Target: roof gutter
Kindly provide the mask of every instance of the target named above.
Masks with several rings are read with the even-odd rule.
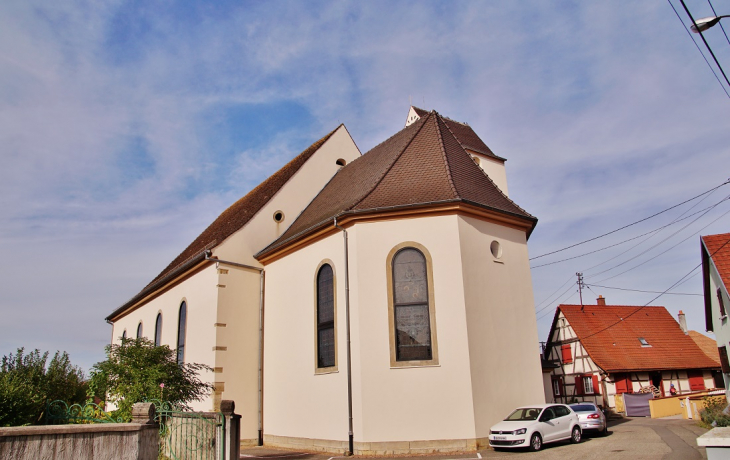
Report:
[[[259,272],[260,278],[259,316],[258,365],[258,445],[263,447],[263,326],[264,304],[265,282],[265,272],[263,268],[253,266],[230,261],[222,260],[212,256],[212,252],[207,249],[204,253],[206,261],[211,261],[217,263],[245,269],[255,270]]]
[[[455,203],[463,203],[472,205],[478,207],[532,222],[532,225],[527,234],[528,239],[537,224],[538,219],[530,215],[526,216],[517,214],[496,208],[487,206],[468,200],[459,198],[453,199],[403,205],[398,205],[358,210],[343,211],[337,214],[334,219],[350,215],[356,215],[389,211],[401,210]],[[332,217],[329,217],[291,236],[275,245],[265,248],[254,256],[257,259],[269,252],[284,246],[300,237],[309,233],[316,229],[325,227]]]
[[[338,225],[337,220],[337,215],[333,220],[334,227],[343,232],[345,268],[345,294],[346,331],[347,357],[347,384],[348,406],[348,427],[349,455],[353,455],[354,451],[353,409],[352,408],[352,387],[351,364],[351,345],[350,322],[350,300],[349,277],[349,264],[348,241],[348,235],[346,229]]]

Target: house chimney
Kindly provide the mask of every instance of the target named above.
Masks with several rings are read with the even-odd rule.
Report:
[[[686,336],[688,333],[685,315],[682,310],[680,310],[678,315],[678,319],[679,325],[681,329],[684,333]]]
[[[606,304],[606,300],[602,295],[598,295],[600,296],[597,299],[597,305],[601,306],[601,305],[605,306]]]

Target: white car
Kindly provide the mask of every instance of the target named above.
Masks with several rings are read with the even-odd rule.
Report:
[[[540,450],[543,444],[564,440],[569,440],[573,443],[580,443],[582,436],[582,430],[579,423],[579,416],[571,410],[569,406],[561,404],[540,404],[516,409],[503,421],[493,426],[490,431],[489,440],[490,446],[497,449],[502,448],[515,448],[526,447],[534,452]]]
[[[580,426],[584,433],[587,431],[595,431],[600,436],[605,436],[607,433],[607,421],[604,413],[595,403],[583,402],[581,403],[574,403],[569,406],[579,417]]]

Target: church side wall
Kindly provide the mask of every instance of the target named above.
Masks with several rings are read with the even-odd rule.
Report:
[[[515,408],[521,405],[544,403],[544,391],[538,344],[538,337],[525,232],[469,217],[459,217],[459,237],[466,305],[466,323],[468,328],[469,350],[477,438],[487,438],[491,426],[503,419]],[[499,246],[498,258],[492,254],[490,247],[495,240]]]
[[[457,217],[449,216],[415,218],[358,224],[350,229],[350,261],[353,340],[353,370],[355,418],[355,442],[371,443],[370,451],[383,451],[376,443],[397,442],[391,448],[414,452],[413,441],[451,440],[450,450],[472,450],[476,447],[467,335]],[[435,342],[438,348],[438,365],[419,367],[391,367],[389,337],[388,280],[389,253],[399,244],[414,242],[426,249],[431,260],[435,317]],[[439,443],[423,442],[415,446],[437,448]]]
[[[216,322],[217,340],[216,345],[220,349],[216,351],[215,370],[216,389],[222,392],[216,396],[217,404],[221,400],[233,400],[236,405],[236,413],[241,414],[241,442],[245,445],[256,445],[258,441],[258,403],[259,320],[260,275],[257,271],[219,263],[218,270],[218,313]]]
[[[348,433],[345,308],[343,236],[336,234],[293,253],[266,266],[264,357],[264,440],[265,444],[323,450],[347,450]],[[315,281],[318,268],[324,260],[329,260],[334,271],[336,328],[336,372],[316,374],[315,309]],[[338,441],[342,444],[315,446],[313,440]]]
[[[218,277],[216,267],[211,265],[177,285],[115,322],[113,328],[113,343],[119,343],[122,332],[126,329],[128,338],[135,338],[138,322],[143,321],[143,336],[154,342],[156,316],[162,312],[162,330],[161,343],[177,349],[178,316],[181,302],[186,300],[187,308],[185,362],[206,364],[214,368],[215,358],[213,348],[216,343],[216,331],[214,325],[216,321],[218,294]],[[207,411],[213,408],[213,399],[212,395],[203,401],[190,403],[193,409]],[[214,379],[214,372],[202,372],[200,376],[201,380],[212,383]]]

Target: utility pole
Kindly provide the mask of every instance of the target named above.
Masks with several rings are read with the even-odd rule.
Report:
[[[579,289],[579,293],[581,306],[581,311],[583,311],[584,307],[582,297],[582,288],[584,287],[583,278],[583,274],[579,272],[576,273],[576,274],[578,278],[577,284]]]

